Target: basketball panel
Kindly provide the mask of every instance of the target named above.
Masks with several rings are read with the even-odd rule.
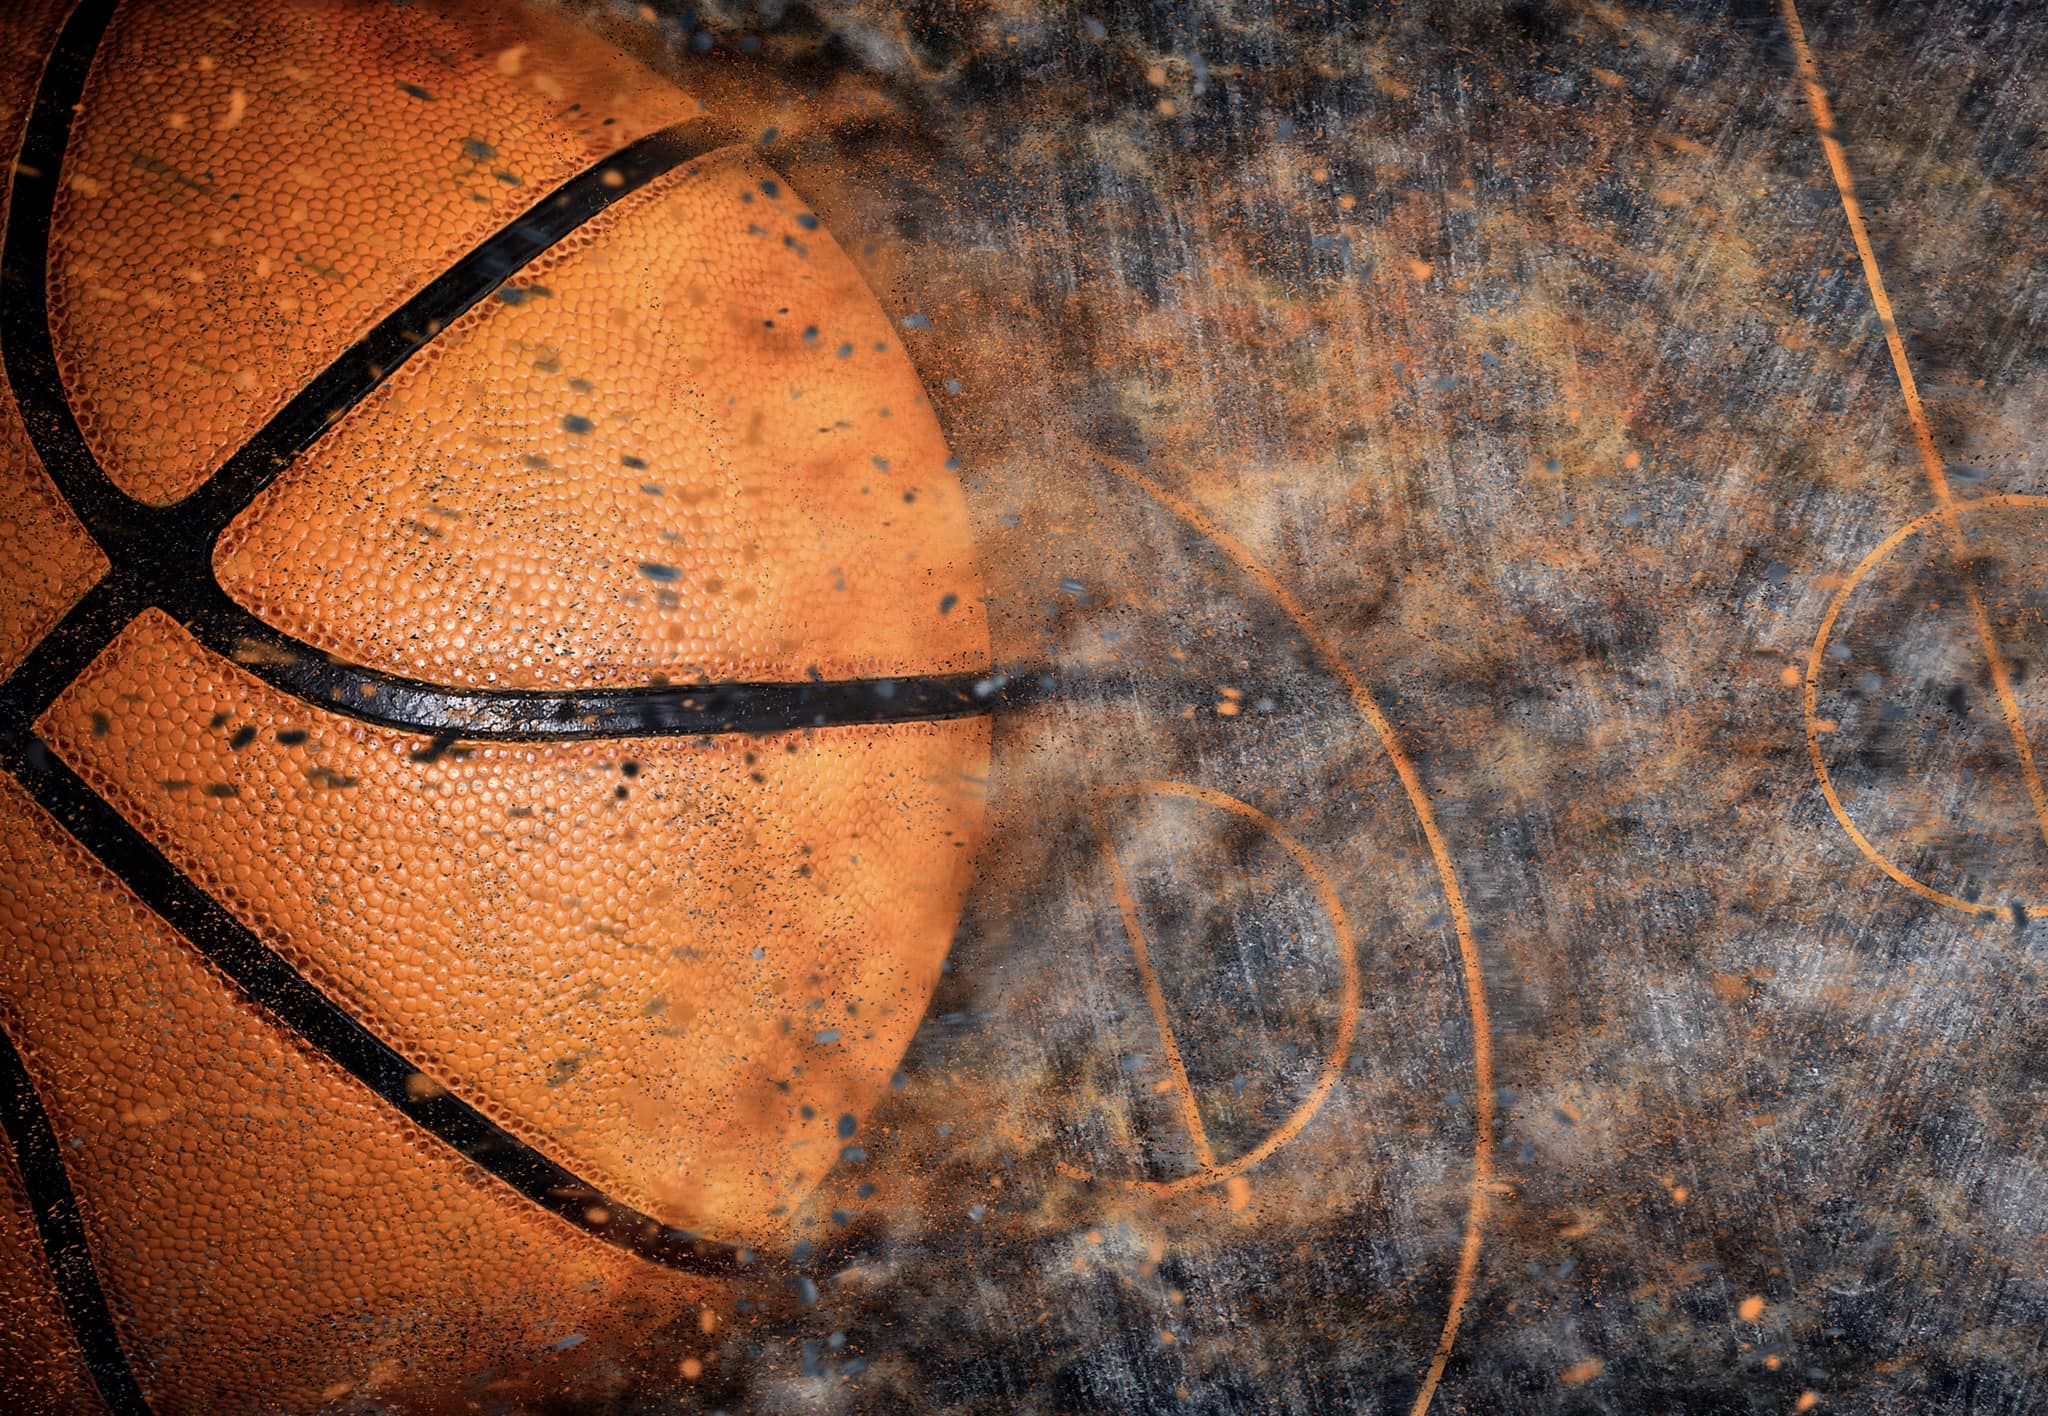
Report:
[[[441,334],[268,489],[224,537],[215,564],[226,589],[270,624],[347,661],[448,685],[553,689],[730,679],[792,681],[979,670],[988,664],[987,628],[962,491],[917,373],[874,295],[830,236],[758,156],[730,148],[694,162],[615,204]]]
[[[0,520],[0,675],[13,671],[76,602],[106,572],[107,560],[50,483],[32,449],[13,398],[0,394],[0,502],[8,511]]]
[[[0,1147],[0,1410],[22,1416],[58,1416],[106,1410],[66,1318],[35,1223],[20,1170],[10,1148]]]
[[[559,1384],[583,1358],[667,1321],[703,1296],[703,1282],[668,1273],[579,1232],[477,1170],[334,1067],[283,1036],[8,780],[0,795],[0,999],[63,1148],[98,1272],[138,1379],[156,1410],[226,1411],[314,1410],[371,1398],[418,1410],[465,1386],[511,1400],[528,1380]]]
[[[0,519],[0,675],[13,670],[81,595],[105,573],[107,562],[49,480],[33,448],[13,396],[0,394],[0,505],[8,509]],[[46,55],[68,7],[50,0],[22,0],[0,7],[0,150],[12,163],[20,147],[22,129]],[[0,199],[0,227],[4,227],[12,185]]]
[[[772,735],[434,747],[430,740],[341,718],[291,699],[203,649],[166,617],[151,612],[125,633],[38,725],[53,749],[222,903],[413,1063],[558,1163],[663,1221],[717,1238],[765,1243],[785,1227],[779,1214],[839,1159],[842,1117],[864,1118],[916,1029],[950,944],[980,826],[991,729],[985,719],[821,729]]]
[[[182,499],[322,369],[381,318],[561,182],[639,136],[698,114],[700,106],[591,35],[515,4],[403,5],[354,0],[155,0],[121,5],[96,56],[75,125],[53,222],[49,285],[52,331],[61,370],[86,439],[118,486],[158,505]]]

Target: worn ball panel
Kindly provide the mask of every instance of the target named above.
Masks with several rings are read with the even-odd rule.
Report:
[[[40,722],[44,739],[189,874],[416,1065],[558,1162],[661,1220],[717,1238],[759,1243],[777,1236],[784,1210],[838,1160],[842,1117],[864,1118],[916,1028],[947,952],[981,815],[990,728],[985,720],[831,728],[765,736],[548,744],[480,744],[434,754],[428,739],[346,720],[286,697],[200,647],[165,616],[141,617]]]
[[[86,589],[105,572],[107,561],[50,483],[32,447],[12,394],[0,394],[0,506],[7,510],[0,518],[0,675],[14,668]],[[16,0],[0,9],[0,152],[12,155],[19,147],[22,124],[46,51],[67,7],[52,0]],[[0,188],[0,218],[7,210],[6,191]]]
[[[696,680],[866,677],[979,669],[988,663],[987,631],[960,486],[919,379],[876,299],[828,233],[758,157],[729,149],[693,163],[609,208],[440,335],[262,496],[224,538],[215,563],[224,586],[268,622],[347,660],[448,685],[564,688]]]
[[[53,488],[32,449],[13,400],[0,397],[0,505],[7,509],[0,517],[0,675],[14,669],[107,568],[106,558]]]
[[[156,0],[121,5],[92,66],[53,224],[49,289],[56,350],[78,419],[92,448],[120,487],[153,504],[187,496],[301,387],[380,318],[560,182],[641,135],[696,115],[700,105],[589,35],[515,5],[295,3],[290,0]]]
[[[706,1284],[638,1261],[530,1205],[396,1113],[331,1064],[285,1038],[9,782],[0,782],[0,923],[11,945],[0,957],[8,1033],[26,1057],[65,1153],[103,1287],[145,1393],[163,1411],[313,1410],[356,1395],[424,1404],[477,1371],[565,1377],[567,1338],[653,1330],[706,1296]]]
[[[105,1411],[105,1406],[91,1380],[63,1309],[35,1224],[21,1173],[10,1151],[0,1147],[0,1410],[19,1416],[70,1416],[74,1413]]]

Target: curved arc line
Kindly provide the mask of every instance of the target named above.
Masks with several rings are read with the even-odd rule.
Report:
[[[2002,505],[2048,507],[2048,497],[2020,494],[2000,494],[1976,499],[1959,508],[1935,508],[1906,524],[1868,553],[1849,575],[1829,603],[1808,658],[1805,676],[1803,719],[1809,754],[1819,787],[1839,824],[1864,856],[1898,884],[1935,903],[1965,913],[1982,916],[2010,915],[2013,905],[1968,901],[1929,885],[1906,872],[1862,832],[1851,817],[1838,792],[1825,761],[1818,715],[1819,681],[1826,650],[1847,600],[1901,545],[1930,526],[1979,509]],[[2033,907],[2022,903],[2019,908],[2033,914]]]
[[[1987,604],[1971,572],[1972,561],[1959,518],[1964,505],[1956,499],[1898,327],[1819,68],[1793,0],[1780,0],[1781,15],[1797,57],[1803,89],[1863,270],[1868,291],[1881,326],[1913,432],[1919,458],[1958,569],[2004,723],[2013,746],[2044,843],[2048,843],[2048,794],[2023,722],[2010,668],[1999,644]],[[1948,904],[1953,898],[1934,892],[1928,896]],[[1905,880],[1888,869],[1895,880]]]
[[[1199,1170],[1170,1182],[1127,1180],[1129,1187],[1168,1197],[1244,1175],[1298,1137],[1315,1118],[1336,1088],[1352,1055],[1362,1002],[1363,987],[1355,932],[1336,886],[1308,848],[1269,815],[1227,793],[1195,784],[1160,780],[1147,780],[1101,790],[1101,795],[1164,795],[1190,800],[1252,821],[1283,849],[1312,884],[1330,921],[1342,973],[1338,1028],[1330,1050],[1308,1094],[1275,1129],[1244,1155],[1227,1162],[1217,1162],[1201,1127],[1193,1091],[1181,1063],[1156,977],[1148,962],[1141,965],[1155,1016],[1170,1049],[1184,1110],[1196,1117],[1190,1127],[1198,1148]],[[1114,879],[1120,884],[1119,905],[1134,944],[1143,934],[1118,861]],[[1105,837],[1104,849],[1114,860],[1114,850]]]
[[[0,1026],[0,1119],[22,1176],[34,1222],[63,1311],[77,1341],[89,1376],[114,1416],[148,1416],[149,1407],[130,1364],[91,1253],[60,1142],[22,1055],[4,1028]]]
[[[1347,663],[1335,643],[1323,634],[1285,584],[1203,511],[1129,464],[1093,448],[1084,448],[1084,454],[1119,479],[1145,493],[1224,552],[1237,567],[1271,595],[1325,665],[1337,677],[1374,730],[1403,787],[1422,830],[1442,885],[1457,937],[1473,1032],[1473,1067],[1477,1096],[1475,1111],[1474,1172],[1458,1267],[1442,1335],[1409,1416],[1424,1416],[1438,1388],[1473,1291],[1495,1177],[1493,1133],[1496,1113],[1492,1032],[1482,962],[1454,862],[1419,774],[1363,680]]]

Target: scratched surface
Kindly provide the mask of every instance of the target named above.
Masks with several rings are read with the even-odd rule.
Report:
[[[2048,1408],[2048,1026],[2042,1020],[2048,819],[2027,756],[2048,729],[2048,276],[2043,266],[2048,15],[2024,4],[1805,4],[1799,18],[1840,133],[1832,168],[1786,15],[1775,5],[1197,3],[1086,10],[1005,3],[735,4],[584,11],[732,115],[824,215],[904,326],[969,484],[1004,663],[1032,689],[998,728],[994,831],[947,979],[894,1092],[806,1220],[860,1238],[796,1317],[677,1344],[688,1371],[618,1374],[620,1408],[752,1411],[2025,1412]],[[1881,276],[1918,397],[1908,400],[1872,297]]]

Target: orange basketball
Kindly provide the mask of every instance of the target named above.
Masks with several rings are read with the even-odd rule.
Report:
[[[563,1394],[582,1364],[715,1323],[728,1297],[772,1284],[795,1207],[850,1146],[915,1030],[956,926],[988,768],[987,632],[960,488],[915,370],[855,267],[756,149],[733,143],[695,101],[583,32],[512,5],[316,0],[9,0],[0,25],[0,108],[14,165],[5,214],[0,473],[12,513],[0,531],[0,1093],[9,1144],[0,1167],[0,1409],[300,1412],[373,1400],[412,1410]]]

